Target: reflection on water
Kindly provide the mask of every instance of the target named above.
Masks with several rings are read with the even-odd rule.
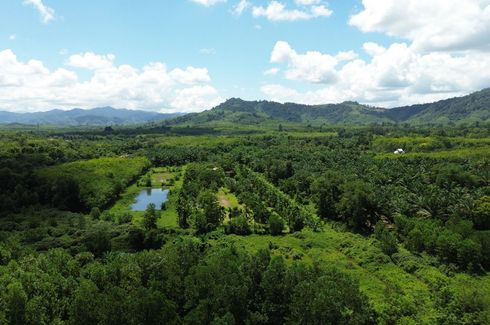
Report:
[[[145,211],[148,205],[151,203],[155,204],[157,210],[161,210],[161,204],[167,201],[168,189],[153,188],[149,188],[141,191],[137,198],[135,203],[131,206],[131,211]]]

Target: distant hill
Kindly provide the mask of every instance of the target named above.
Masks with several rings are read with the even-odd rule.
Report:
[[[363,124],[387,122],[406,122],[412,124],[423,124],[432,123],[443,124],[451,122],[457,123],[483,121],[488,121],[490,117],[490,89],[486,89],[467,96],[443,100],[433,103],[401,107],[388,109],[363,105],[356,102],[345,102],[338,104],[312,105],[306,105],[291,103],[281,103],[266,101],[247,101],[236,98],[232,98],[210,110],[199,113],[188,114],[166,122],[171,125],[194,125],[198,126],[209,125],[251,125],[284,122],[299,123],[307,123],[312,125],[331,124]]]
[[[101,107],[92,109],[81,109],[77,108],[65,111],[57,109],[44,112],[24,113],[17,113],[0,111],[0,124],[33,124],[52,125],[75,126],[91,126],[114,125],[123,125],[136,124],[167,119],[182,115],[181,113],[175,113],[167,114],[137,110],[117,109],[110,107]]]
[[[480,121],[488,121],[490,118],[490,88],[482,90],[466,96],[448,99],[432,103],[416,105],[394,108],[386,111],[385,115],[398,122],[409,122],[413,124],[440,123],[444,124],[450,122],[459,123],[466,122],[468,123]]]

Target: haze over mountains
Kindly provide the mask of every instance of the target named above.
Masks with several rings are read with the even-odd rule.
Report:
[[[22,113],[17,113],[0,111],[0,124],[33,124],[52,125],[75,126],[89,126],[120,125],[139,124],[167,119],[182,115],[182,113],[171,113],[167,114],[137,110],[117,109],[110,107],[102,107],[91,109],[81,109],[77,108],[65,111],[57,109],[44,112]]]
[[[490,87],[466,96],[448,99],[432,103],[400,107],[389,109],[369,106],[353,102],[345,102],[337,104],[309,105],[290,103],[281,103],[266,101],[247,101],[236,98],[230,99],[212,109],[199,113],[186,114],[182,113],[173,113],[169,114],[123,109],[115,109],[111,107],[94,108],[89,110],[75,109],[67,111],[53,110],[45,112],[25,113],[0,112],[0,124],[38,124],[76,126],[118,125],[141,124],[156,121],[167,120],[165,124],[178,125],[207,126],[224,124],[253,125],[271,122],[307,123],[312,125],[331,124],[363,124],[387,122],[394,123],[427,124],[465,123],[484,122],[490,120]]]

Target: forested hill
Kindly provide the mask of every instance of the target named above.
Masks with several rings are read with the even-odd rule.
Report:
[[[56,109],[44,112],[24,113],[17,113],[0,111],[0,124],[10,124],[14,123],[25,124],[65,125],[73,126],[77,125],[121,125],[134,124],[167,119],[181,115],[177,113],[166,114],[136,110],[122,109],[117,109],[110,107],[101,107],[87,110],[78,108],[65,111]]]
[[[385,115],[396,121],[406,121],[417,124],[423,124],[428,122],[435,123],[460,122],[467,122],[488,121],[490,118],[490,88],[482,90],[466,96],[443,100],[432,103],[394,108],[386,111]]]
[[[330,124],[367,124],[375,122],[407,122],[412,124],[443,123],[472,123],[478,121],[484,122],[490,120],[490,88],[462,97],[449,99],[431,103],[387,109],[363,105],[356,102],[345,102],[338,104],[314,105],[306,105],[291,103],[282,104],[268,101],[247,101],[236,98],[232,98],[212,109],[201,113],[189,114],[172,120],[170,124],[188,124],[192,125],[215,124],[242,124],[246,125],[263,124],[269,122],[277,122],[308,123],[313,125]]]

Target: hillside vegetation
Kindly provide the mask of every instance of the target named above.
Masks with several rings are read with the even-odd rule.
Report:
[[[490,89],[486,89],[467,96],[439,101],[434,103],[417,105],[387,109],[364,105],[354,102],[346,102],[338,104],[316,105],[303,105],[291,103],[282,104],[268,101],[246,101],[235,98],[229,100],[208,111],[201,113],[189,114],[169,121],[169,125],[250,125],[261,124],[266,125],[274,123],[300,123],[315,126],[338,124],[348,124],[357,125],[361,124],[382,123],[437,124],[487,122],[490,118]]]

